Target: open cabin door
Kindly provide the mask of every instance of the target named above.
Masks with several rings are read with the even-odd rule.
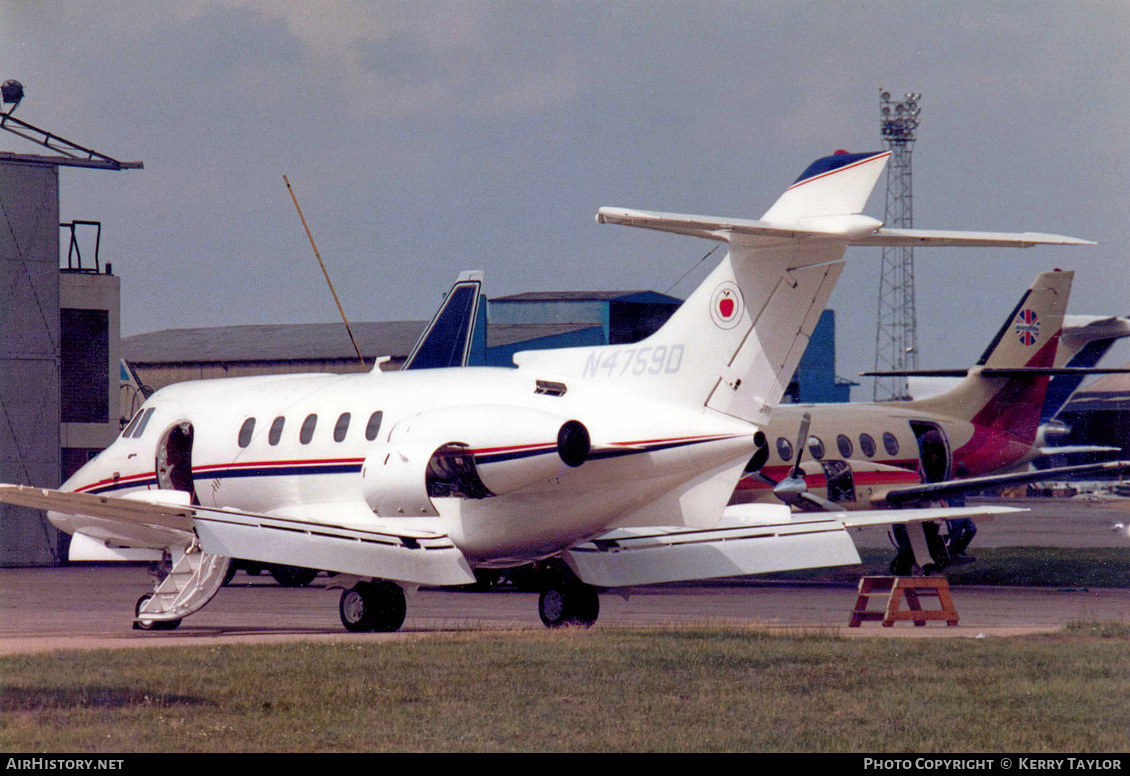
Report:
[[[925,421],[910,421],[909,423],[918,444],[920,473],[924,482],[932,483],[945,481],[949,478],[951,467],[951,454],[946,435],[938,424]]]
[[[156,472],[159,489],[184,491],[191,494],[191,503],[195,505],[200,503],[196,495],[192,469],[193,426],[187,420],[170,427],[164,434],[158,444],[156,455]]]

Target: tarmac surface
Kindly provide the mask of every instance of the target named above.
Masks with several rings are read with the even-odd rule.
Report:
[[[200,645],[226,643],[308,640],[373,640],[406,639],[466,631],[542,630],[535,593],[502,590],[487,593],[423,589],[409,597],[407,621],[397,634],[346,634],[337,615],[340,593],[323,574],[307,588],[281,588],[267,575],[255,577],[241,573],[203,609],[185,620],[177,630],[165,632],[132,630],[131,617],[136,599],[151,590],[152,579],[144,565],[83,565],[54,568],[0,569],[0,654],[76,649]],[[960,618],[957,627],[936,621],[919,628],[906,621],[887,628],[874,621],[847,628],[857,596],[855,585],[774,581],[760,578],[638,588],[625,595],[602,593],[598,627],[683,627],[697,625],[733,625],[801,632],[812,630],[856,637],[991,637],[1051,631],[1079,621],[1130,621],[1130,589],[1109,589],[952,586],[952,597]],[[1130,513],[1108,504],[1093,505],[1058,500],[1023,504],[1035,507],[1029,514],[981,523],[974,546],[1008,546],[1125,547],[1130,558],[1130,535],[1113,525],[1130,521]],[[886,544],[883,531],[858,536],[860,545]]]

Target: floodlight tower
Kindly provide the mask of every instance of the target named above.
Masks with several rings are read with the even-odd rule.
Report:
[[[913,248],[905,247],[883,247],[876,340],[875,371],[903,371],[917,369],[918,359],[913,259]],[[892,153],[887,171],[886,203],[884,225],[893,228],[909,228],[913,226],[913,210],[911,157],[920,115],[920,93],[907,93],[901,101],[892,98],[890,92],[880,88],[881,136],[887,150]],[[909,398],[906,375],[875,377],[872,400],[879,401]]]

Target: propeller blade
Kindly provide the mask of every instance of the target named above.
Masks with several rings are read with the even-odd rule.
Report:
[[[807,482],[802,468],[803,454],[808,447],[811,414],[806,412],[802,417],[796,444],[796,457],[793,468],[789,476],[774,484],[773,492],[775,497],[787,504],[803,511],[838,511],[839,507],[828,500],[808,492]]]
[[[803,481],[803,473],[801,469],[801,464],[804,450],[807,446],[808,434],[811,421],[811,413],[805,412],[802,417],[797,439],[796,449],[797,451],[794,467],[789,476],[790,479],[799,478]]]

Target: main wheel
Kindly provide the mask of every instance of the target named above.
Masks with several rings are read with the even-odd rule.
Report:
[[[349,590],[343,591],[339,604],[339,614],[344,627],[351,632],[394,632],[400,628],[406,618],[406,601],[403,589],[395,583],[385,580],[376,580],[372,582],[361,582]]]
[[[181,623],[183,619],[165,620],[141,620],[135,619],[132,626],[136,630],[151,630],[158,631],[175,630]],[[152,596],[151,594],[145,594],[140,597],[135,605],[135,618],[139,616],[141,608]]]
[[[591,627],[595,622],[599,613],[599,595],[594,587],[577,582],[576,583],[550,584],[543,589],[539,597],[539,615],[544,625],[549,628],[555,628],[569,626]]]

